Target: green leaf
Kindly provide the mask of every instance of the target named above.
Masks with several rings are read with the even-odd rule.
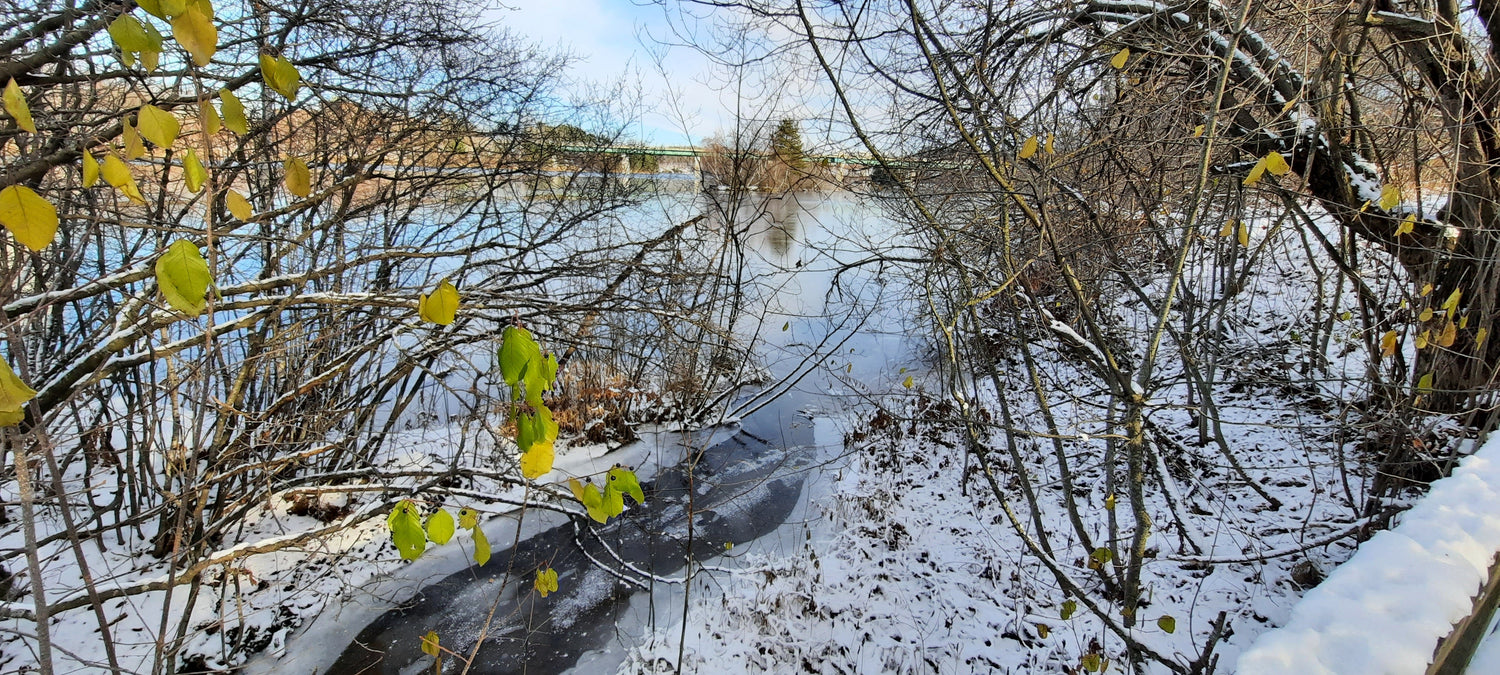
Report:
[[[440,640],[438,634],[434,631],[430,631],[421,638],[421,651],[425,654],[437,658],[440,652]]]
[[[158,6],[163,13],[162,18],[167,19],[181,15],[187,10],[189,4],[187,0],[158,0]]]
[[[157,282],[171,307],[192,317],[196,317],[207,307],[206,295],[212,280],[207,263],[196,245],[187,240],[178,240],[171,245],[166,254],[157,260],[155,267]]]
[[[107,31],[117,48],[123,53],[149,51],[154,48],[145,28],[139,20],[127,13],[122,13],[108,26]]]
[[[207,178],[206,170],[197,156],[194,149],[189,148],[184,156],[183,163],[184,179],[189,192],[196,193],[201,190]]]
[[[283,162],[285,173],[285,185],[288,191],[296,197],[303,198],[307,197],[311,191],[311,181],[310,170],[304,161],[296,157],[289,157]]]
[[[30,188],[19,185],[11,185],[0,191],[0,222],[19,243],[34,251],[40,251],[53,241],[59,222],[55,207]]]
[[[1083,654],[1080,665],[1086,672],[1100,672],[1104,666],[1105,662],[1102,656],[1096,653]]]
[[[635,474],[626,468],[616,466],[608,471],[608,479],[611,485],[624,494],[628,494],[639,504],[644,504],[644,493]]]
[[[445,544],[449,541],[455,532],[455,523],[453,517],[445,510],[441,508],[428,517],[426,525],[427,538],[440,545]]]
[[[467,508],[460,509],[458,523],[460,528],[473,530],[478,522],[478,515],[473,509]]]
[[[15,120],[18,127],[31,133],[37,133],[36,128],[25,97],[14,78],[11,78],[4,89],[3,96],[3,106],[7,113]]]
[[[1165,632],[1170,634],[1175,632],[1175,618],[1165,615],[1156,620],[1158,627]]]
[[[222,111],[225,127],[239,135],[246,135],[248,131],[248,123],[243,105],[237,96],[231,91],[227,89],[221,89],[218,94],[222,102]]]
[[[425,551],[427,538],[418,517],[415,505],[408,500],[403,500],[393,510],[388,519],[388,525],[391,529],[393,542],[404,560],[415,560]]]
[[[481,566],[485,565],[489,560],[491,556],[491,548],[486,536],[481,528],[476,527],[472,529],[475,547],[474,560]]]
[[[605,511],[603,498],[596,486],[591,483],[585,484],[575,479],[569,479],[569,485],[575,496],[585,508],[590,518],[601,523],[607,522],[608,516]]]
[[[604,514],[608,517],[616,517],[622,514],[624,510],[623,494],[612,484],[608,484],[605,489],[602,498],[602,507]]]
[[[1102,565],[1111,561],[1113,556],[1112,551],[1105,547],[1098,547],[1090,555],[1091,559]]]
[[[1069,620],[1074,614],[1077,608],[1077,604],[1075,600],[1069,599],[1063,602],[1061,610],[1060,617],[1063,620]]]
[[[523,328],[513,325],[505,328],[499,353],[500,370],[507,385],[514,386],[521,380],[523,372],[532,361],[540,358],[540,348],[530,332]]]
[[[173,34],[176,40],[191,54],[193,62],[200,67],[208,65],[217,49],[218,33],[212,21],[197,5],[189,7],[172,21]],[[174,0],[163,0],[164,5]]]
[[[445,277],[438,285],[431,295],[424,294],[419,297],[419,315],[423,320],[442,325],[449,325],[454,321],[459,304],[459,294],[457,288]]]

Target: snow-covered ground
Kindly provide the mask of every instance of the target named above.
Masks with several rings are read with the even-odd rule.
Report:
[[[1495,436],[1465,460],[1451,476],[1435,482],[1430,492],[1400,517],[1398,527],[1378,533],[1362,545],[1354,557],[1336,570],[1296,606],[1289,623],[1262,636],[1239,660],[1238,671],[1243,675],[1274,675],[1282,673],[1395,675],[1423,672],[1432,660],[1435,645],[1473,609],[1473,598],[1487,579],[1496,552],[1500,550],[1500,436]],[[1470,670],[1474,673],[1500,673],[1500,668],[1486,665],[1489,655],[1483,655]]]
[[[840,477],[813,495],[800,546],[745,555],[734,573],[705,574],[685,624],[664,627],[636,650],[620,672],[682,672],[953,673],[1124,671],[1125,645],[1096,615],[1072,601],[1016,531],[1032,529],[1029,514],[1017,511],[1018,529],[986,486],[941,390],[893,395],[885,410],[857,424]],[[1230,673],[1256,638],[1279,626],[1300,626],[1302,596],[1353,554],[1374,523],[1361,516],[1371,481],[1365,431],[1354,433],[1367,363],[1357,325],[1327,303],[1340,293],[1329,276],[1315,308],[1312,260],[1330,270],[1327,259],[1294,230],[1263,221],[1253,228],[1261,259],[1226,313],[1224,350],[1216,355],[1222,374],[1214,392],[1225,435],[1248,475],[1278,507],[1241,480],[1213,443],[1200,444],[1179,367],[1165,358],[1147,419],[1160,434],[1146,504],[1154,524],[1142,577],[1144,601],[1130,639],[1186,668],[1201,660]],[[1110,497],[1101,468],[1104,458],[1102,387],[1063,347],[1077,337],[1053,329],[1052,338],[1033,345],[1066,444],[1080,516],[1096,547],[1109,544]],[[1063,514],[1059,467],[1046,436],[1021,437],[1020,448],[1036,484],[1058,567],[1074,582],[1106,598]],[[1442,611],[1406,610],[1398,602],[1417,602],[1426,588],[1365,587],[1368,603],[1343,607],[1351,628],[1372,612],[1403,615],[1421,624],[1430,656],[1438,623],[1455,618],[1456,599],[1441,600]],[[1022,427],[1043,431],[1018,358],[1011,357],[1000,374]],[[1008,502],[1023,504],[1002,433],[992,427],[985,444]],[[1494,526],[1473,508],[1407,516],[1447,522],[1431,536]],[[1464,570],[1447,584],[1473,593],[1474,563],[1496,547],[1479,541],[1464,545]],[[1395,306],[1402,287],[1389,270],[1371,269],[1366,279]],[[1117,322],[1136,330],[1152,321],[1151,312],[1126,304]],[[996,419],[996,391],[981,377],[976,398]],[[1470,485],[1464,495],[1492,509],[1498,501]],[[1458,483],[1472,482],[1483,461],[1471,461]],[[1104,612],[1120,624],[1119,606],[1104,602]],[[1326,343],[1315,337],[1314,324],[1325,326]],[[1131,518],[1120,496],[1118,520]],[[1213,275],[1206,269],[1190,269],[1188,277]],[[1430,429],[1450,430],[1442,420],[1431,420]],[[1388,549],[1389,538],[1364,545]],[[1168,672],[1147,660],[1148,672]],[[1254,672],[1314,672],[1292,668]]]

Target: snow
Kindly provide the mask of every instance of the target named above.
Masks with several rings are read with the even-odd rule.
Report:
[[[1438,640],[1472,610],[1472,598],[1485,580],[1495,552],[1500,550],[1500,514],[1493,507],[1500,502],[1500,438],[1497,434],[1463,462],[1453,475],[1435,482],[1429,494],[1403,515],[1397,528],[1376,534],[1295,607],[1287,625],[1263,635],[1238,661],[1240,675],[1303,673],[1393,674],[1422,672],[1431,660]],[[1481,669],[1472,672],[1497,672]]]

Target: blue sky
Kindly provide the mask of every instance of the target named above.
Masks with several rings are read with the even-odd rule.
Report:
[[[661,74],[644,43],[653,43],[649,35],[671,38],[671,30],[661,6],[637,3],[630,0],[502,0],[505,8],[495,10],[491,16],[523,38],[547,47],[571,52],[578,58],[568,76],[579,90],[592,83],[603,84],[625,77],[640,83],[643,91],[640,119],[627,134],[655,144],[677,145],[701,141],[703,137],[727,126],[723,102],[712,88],[703,84],[710,70],[706,58],[688,49],[653,46],[652,50],[664,51],[667,76]],[[669,97],[678,103],[669,105]]]

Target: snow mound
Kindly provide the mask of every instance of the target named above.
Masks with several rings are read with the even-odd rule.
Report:
[[[1438,641],[1472,610],[1472,598],[1486,579],[1492,559],[1500,544],[1500,461],[1500,437],[1497,433],[1449,477],[1433,483],[1430,493],[1404,515],[1398,528],[1376,534],[1319,586],[1310,592],[1295,606],[1288,624],[1264,634],[1239,658],[1237,672],[1243,675],[1297,673],[1308,675],[1345,673],[1367,675],[1423,672],[1431,661]]]

